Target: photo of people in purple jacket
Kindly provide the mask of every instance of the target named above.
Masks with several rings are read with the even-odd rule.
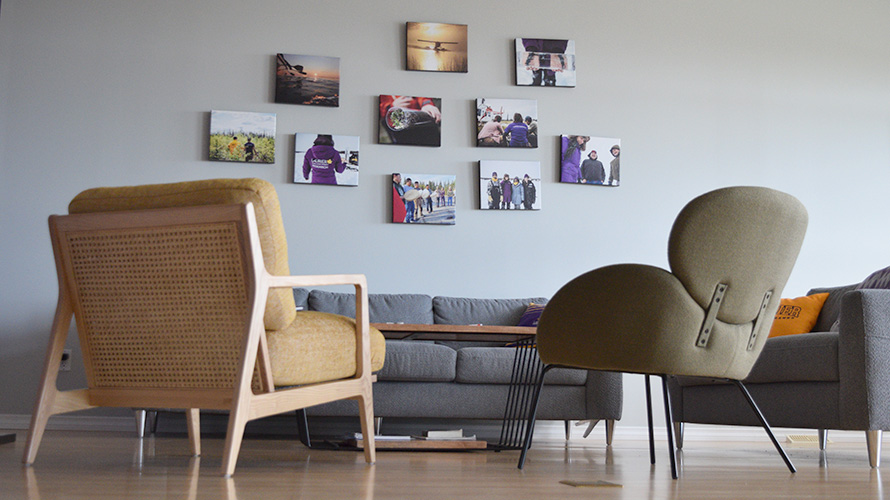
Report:
[[[538,141],[537,100],[477,98],[477,147],[488,147],[537,148]]]
[[[294,183],[338,185],[345,186],[357,186],[359,170],[359,137],[322,134],[296,133],[295,138],[295,160]]]

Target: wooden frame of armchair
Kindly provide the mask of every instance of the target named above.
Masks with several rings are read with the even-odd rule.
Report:
[[[247,421],[340,399],[353,399],[359,402],[366,463],[375,462],[372,385],[370,334],[366,277],[358,275],[274,276],[264,266],[253,204],[240,204],[51,216],[49,222],[59,281],[59,297],[41,381],[23,457],[25,464],[33,464],[50,416],[99,406],[120,407],[165,407],[186,409],[192,453],[200,454],[199,409],[231,410],[221,472],[227,477],[233,474]],[[293,387],[275,390],[263,320],[268,292],[274,288],[344,285],[354,285],[356,300],[355,343],[355,376],[348,378]],[[233,296],[240,297],[240,304],[223,303],[220,307],[234,310],[233,316],[195,333],[192,327],[181,342],[152,326],[121,330],[134,324],[132,310],[123,321],[109,320],[110,328],[95,327],[97,321],[120,305],[116,298],[84,298],[82,279],[93,279],[92,273],[103,273],[95,257],[114,246],[109,240],[122,239],[126,251],[135,251],[137,265],[155,266],[141,284],[154,281],[155,296],[139,293],[139,304],[167,292],[181,299],[189,294],[175,290],[169,279],[173,268],[159,270],[157,256],[138,250],[150,241],[179,250],[172,258],[186,261],[184,275],[203,265],[217,268],[208,276],[206,272],[199,277],[208,280],[224,275],[218,287],[236,290],[208,299],[218,305]],[[56,379],[72,316],[75,318],[89,387],[61,392],[56,386]],[[150,346],[155,364],[140,371],[126,343],[146,349],[146,338],[167,335]],[[195,357],[182,362],[181,346],[190,342],[195,348]],[[124,333],[109,347],[95,333]],[[223,233],[211,249],[202,248],[208,232]],[[199,308],[187,304],[163,313],[186,314]],[[171,307],[170,300],[162,304],[148,303],[147,307]],[[163,366],[163,381],[151,375]],[[116,357],[107,355],[115,349],[121,352]],[[224,330],[228,337],[220,339],[219,332]],[[135,233],[139,241],[131,242]],[[72,249],[74,238],[78,249]]]

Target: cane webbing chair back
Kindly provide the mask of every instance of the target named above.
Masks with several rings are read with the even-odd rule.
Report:
[[[89,189],[78,194],[69,204],[69,213],[104,212],[222,204],[251,203],[254,207],[264,263],[268,271],[274,275],[285,276],[290,274],[288,263],[288,249],[278,196],[272,184],[264,180],[256,178],[238,179],[213,179],[162,184],[115,187],[104,187]],[[295,304],[291,290],[278,289],[270,291],[265,311],[264,319],[267,330],[278,330],[286,327],[293,321],[295,314]]]
[[[53,233],[60,251],[60,270],[73,302],[89,388],[147,388],[151,389],[222,388],[230,390],[235,385],[240,355],[250,316],[251,283],[255,281],[246,251],[251,250],[238,220],[148,227],[121,227],[115,217],[53,218]],[[140,218],[140,222],[156,223],[156,216]]]

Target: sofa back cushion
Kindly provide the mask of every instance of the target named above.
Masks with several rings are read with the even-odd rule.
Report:
[[[445,297],[437,296],[432,299],[434,322],[438,324],[466,325],[473,324],[516,326],[530,303],[545,304],[548,300],[542,297],[510,299],[487,299],[456,297]]]
[[[430,296],[421,294],[369,294],[369,318],[372,323],[394,323],[433,324],[433,311],[432,300]],[[330,292],[321,290],[310,290],[308,298],[309,310],[325,312],[354,317],[355,311],[355,298],[353,294],[347,293]]]
[[[815,288],[810,290],[806,295],[811,295],[819,293],[830,293],[823,305],[815,325],[811,331],[814,332],[828,332],[839,316],[842,296],[848,291],[852,290],[859,286],[859,282],[851,285],[833,287]]]

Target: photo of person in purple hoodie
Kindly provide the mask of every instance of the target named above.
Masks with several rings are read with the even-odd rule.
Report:
[[[320,133],[315,140],[312,147],[307,150],[304,156],[303,167],[303,178],[309,181],[311,173],[311,184],[328,184],[337,185],[336,173],[343,173],[346,168],[346,164],[342,160],[340,154],[334,146],[333,136]]]

